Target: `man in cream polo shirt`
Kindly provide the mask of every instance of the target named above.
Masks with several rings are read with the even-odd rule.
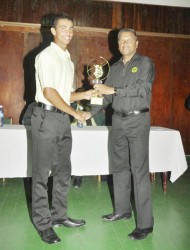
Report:
[[[36,101],[41,102],[48,105],[52,105],[52,103],[45,98],[43,91],[44,87],[48,87],[56,89],[59,94],[64,101],[70,106],[70,99],[71,93],[75,90],[72,88],[74,79],[74,67],[73,63],[70,58],[70,54],[69,54],[68,50],[65,51],[56,44],[57,43],[52,42],[49,47],[37,56],[35,65],[36,71]],[[68,84],[62,84],[66,82]]]
[[[73,22],[71,17],[65,13],[60,15],[56,15],[51,28],[51,32],[54,37],[54,41],[36,57],[35,65],[36,73],[36,104],[31,118],[33,149],[33,162],[32,179],[33,183],[32,192],[32,215],[33,223],[40,235],[42,240],[47,243],[52,244],[60,242],[61,240],[54,231],[53,227],[65,226],[68,227],[78,227],[85,224],[85,220],[77,220],[69,218],[67,214],[67,194],[70,183],[71,170],[70,153],[71,155],[72,140],[69,115],[82,122],[85,121],[86,112],[76,111],[70,106],[70,102],[77,101],[84,99],[90,99],[93,93],[93,90],[78,93],[73,91],[72,87],[74,78],[74,67],[67,50],[67,46],[70,42],[73,36]],[[54,167],[52,201],[51,209],[49,209],[47,184],[50,171]]]

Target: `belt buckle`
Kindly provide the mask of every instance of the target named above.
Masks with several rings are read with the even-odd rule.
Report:
[[[138,115],[140,112],[136,110],[134,111],[133,112],[134,115]]]
[[[129,111],[129,112],[125,114],[125,117],[132,115],[135,115],[136,114],[135,111]]]

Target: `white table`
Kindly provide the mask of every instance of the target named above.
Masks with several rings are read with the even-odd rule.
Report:
[[[72,127],[73,144],[71,157],[72,167],[72,175],[105,175],[111,173],[111,167],[109,163],[109,136],[111,132],[111,127],[101,126],[89,126],[81,128],[74,127]],[[5,125],[0,128],[0,178],[21,177],[31,177],[32,162],[31,151],[32,153],[31,131],[31,127],[22,125]],[[181,138],[179,131],[160,127],[151,127],[150,138],[150,154],[149,158],[150,164],[150,172],[164,172],[171,171],[170,179],[172,183],[175,181],[184,173],[187,168],[187,164]]]

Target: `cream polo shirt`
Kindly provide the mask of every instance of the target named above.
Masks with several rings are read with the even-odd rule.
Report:
[[[50,46],[49,46],[36,56],[35,62],[36,76],[36,94],[35,98],[36,102],[41,102],[49,105],[53,105],[43,96],[43,89],[46,87],[50,87],[56,89],[65,102],[70,106],[70,95],[73,90],[74,72],[74,65],[70,58],[70,55],[68,51],[64,51],[57,45],[53,42],[51,42]]]

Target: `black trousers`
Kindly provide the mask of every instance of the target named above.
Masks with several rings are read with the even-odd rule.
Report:
[[[112,124],[112,159],[113,179],[114,189],[115,211],[117,213],[122,213],[120,214],[131,212],[132,209],[130,200],[131,192],[131,176],[133,176],[134,191],[135,199],[135,203],[137,218],[137,227],[142,229],[154,226],[153,225],[153,219],[151,197],[151,185],[149,175],[149,143],[150,121],[149,113],[143,113],[138,115],[137,115],[126,118],[122,118],[118,117],[114,114]]]
[[[67,219],[67,194],[70,183],[71,170],[70,153],[71,155],[72,140],[69,116],[66,114],[62,114],[44,110],[42,108],[36,107],[33,111],[31,120],[32,128],[33,158],[32,181],[32,216],[34,225],[38,231],[42,231],[52,226],[52,220],[63,219]],[[52,205],[51,210],[49,209],[47,184],[49,175],[53,169]]]

